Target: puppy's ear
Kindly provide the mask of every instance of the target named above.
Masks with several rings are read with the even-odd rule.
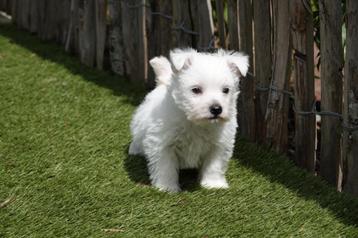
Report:
[[[190,48],[186,49],[175,49],[171,51],[170,52],[170,59],[174,69],[177,71],[179,71],[183,69],[187,69],[192,63],[193,56],[197,53],[194,49]]]
[[[224,57],[228,58],[227,59],[228,64],[232,71],[236,72],[245,77],[248,71],[249,65],[249,61],[248,56],[241,54],[243,53],[236,52],[232,52]]]
[[[172,74],[171,64],[167,58],[163,56],[159,56],[159,57],[152,58],[149,62],[153,69],[156,76],[157,85],[158,84],[162,84],[169,85]]]

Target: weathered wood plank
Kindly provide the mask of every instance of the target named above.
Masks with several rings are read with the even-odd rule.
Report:
[[[193,29],[192,28],[191,20],[190,15],[190,4],[188,0],[172,0],[172,7],[173,11],[172,26],[173,31],[174,31],[172,35],[172,47],[188,47],[192,46],[193,42],[192,41],[192,36],[193,34],[187,31],[186,33],[184,29],[189,30]]]
[[[88,66],[92,67],[95,65],[96,57],[96,30],[95,23],[96,25],[95,18],[95,0],[83,0],[80,2],[79,13],[80,18],[79,27],[79,52],[81,62]]]
[[[254,101],[255,95],[255,84],[254,79],[249,73],[247,76],[242,78],[240,83],[241,87],[239,99],[239,111],[238,115],[239,127],[240,135],[250,141],[255,141],[255,105]],[[253,68],[253,44],[252,11],[252,7],[251,0],[240,0],[238,3],[239,27],[239,40],[240,50],[249,56],[249,72],[252,72]]]
[[[12,23],[15,24],[16,24],[17,18],[17,0],[13,0],[11,5],[10,14],[12,18]]]
[[[215,2],[216,4],[216,8],[218,24],[219,41],[220,47],[225,49],[227,48],[226,39],[225,19],[224,16],[224,1],[220,0],[216,0]]]
[[[270,5],[270,1],[264,0],[253,0],[254,23],[254,38],[255,50],[254,59],[255,64],[254,66],[256,88],[260,89],[264,89],[269,87],[271,79],[272,73],[272,61],[271,38],[271,26]],[[257,90],[256,95],[255,102],[256,114],[255,119],[256,117],[256,141],[260,143],[264,143],[266,132],[265,118],[268,96],[267,92],[263,90]]]
[[[20,6],[21,16],[21,27],[26,30],[29,30],[30,28],[30,6],[31,0],[22,0],[22,2]]]
[[[37,33],[40,39],[45,39],[45,31],[47,22],[46,21],[46,0],[37,0],[37,9],[38,19],[37,23],[38,23],[37,29]]]
[[[80,0],[71,0],[70,10],[69,17],[68,31],[66,40],[65,45],[65,49],[68,53],[69,52],[76,54],[79,54],[79,8]]]
[[[125,51],[126,59],[126,68],[129,72],[131,80],[143,84],[147,82],[148,72],[147,73],[148,65],[147,41],[146,28],[146,4],[145,0],[123,0],[121,5],[122,9],[123,31],[123,39]]]
[[[239,50],[239,27],[238,8],[238,0],[228,0],[228,25],[229,39],[228,48],[234,50]]]
[[[151,57],[161,55],[168,56],[171,48],[171,40],[173,32],[171,28],[172,26],[172,5],[171,1],[165,0],[155,0],[153,4],[154,4],[154,13],[152,13],[152,17],[151,40],[151,46],[150,46],[153,50],[151,54],[150,53]]]
[[[106,0],[97,0],[95,1],[96,21],[96,67],[101,70],[103,69],[103,63],[105,47],[106,39],[106,17],[107,11]]]
[[[6,10],[5,10],[8,15],[11,15],[11,11],[13,3],[13,1],[16,1],[14,0],[7,0],[7,3],[6,8],[7,6]]]
[[[283,0],[273,0],[273,4],[272,8],[274,19],[273,31],[274,37],[274,49],[273,68],[271,85],[272,87],[269,92],[267,109],[266,114],[267,131],[266,136],[266,143],[278,152],[283,152],[287,151],[288,139],[288,95],[282,92],[286,89],[287,91],[290,72],[291,54],[290,20],[289,7],[289,1]]]
[[[46,40],[57,40],[58,38],[59,27],[58,26],[60,20],[58,19],[59,12],[62,12],[62,9],[59,9],[57,4],[59,3],[58,1],[54,0],[38,0],[38,17],[39,15],[38,24],[38,34],[41,39]]]
[[[58,1],[58,8],[59,10],[57,16],[57,24],[59,29],[58,32],[57,38],[57,42],[64,46],[65,46],[67,38],[67,36],[69,33],[70,18],[71,10],[71,0],[61,0],[63,1]]]
[[[7,7],[7,0],[0,0],[0,11],[6,11]]]
[[[31,33],[36,33],[38,29],[38,22],[39,18],[38,13],[38,1],[31,1],[30,10],[30,24],[29,29]]]
[[[313,41],[313,19],[312,14],[309,13],[301,0],[292,0],[290,4],[292,20],[292,39],[294,52],[294,56],[293,60],[294,68],[293,74],[295,95],[295,105],[296,111],[311,111],[315,99],[314,84]],[[315,170],[315,142],[316,132],[315,115],[303,115],[296,112],[295,115],[295,161],[297,165],[304,168],[313,173]]]
[[[116,0],[108,0],[108,15],[110,23],[109,24],[109,33],[108,37],[109,45],[110,50],[109,50],[111,70],[115,73],[121,75],[125,75],[125,64],[124,66],[125,58],[123,46],[122,20],[121,15],[122,17],[122,11],[120,2]]]
[[[344,124],[349,128],[358,127],[358,49],[356,45],[358,39],[358,30],[357,26],[358,18],[358,1],[354,0],[347,0],[347,33],[346,58],[344,86],[344,109],[343,113],[344,119]],[[343,190],[358,196],[358,130],[352,131],[344,130],[342,147],[343,145],[343,160],[341,163],[341,170],[344,171],[343,178]]]
[[[342,80],[343,58],[342,35],[342,23],[341,0],[319,0],[320,18],[320,27],[321,45],[320,49],[321,61],[321,111],[329,111],[338,113],[342,113]],[[323,116],[321,123],[321,142],[320,175],[331,184],[336,184],[336,179],[338,171],[338,162],[341,155],[340,144],[341,135],[340,130],[340,118],[334,117]]]
[[[191,15],[196,17],[193,17],[193,30],[199,34],[195,36],[195,45],[197,49],[205,51],[214,47],[214,25],[212,15],[212,8],[210,0],[196,0],[191,2]]]

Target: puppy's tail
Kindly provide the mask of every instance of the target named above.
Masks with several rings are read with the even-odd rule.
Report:
[[[159,56],[152,59],[149,62],[153,69],[155,73],[156,77],[156,82],[157,86],[162,85],[166,85],[166,86],[170,85],[172,74],[173,73],[170,62],[169,61],[167,58],[163,56]]]

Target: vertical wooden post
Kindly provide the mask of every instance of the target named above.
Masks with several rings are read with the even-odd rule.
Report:
[[[10,16],[11,14],[12,23],[15,24],[16,24],[17,18],[16,14],[17,10],[17,0],[13,0],[11,3]]]
[[[31,33],[33,33],[37,32],[38,28],[38,1],[31,1],[30,10],[30,29],[29,29]]]
[[[59,30],[58,41],[61,45],[65,46],[67,38],[67,36],[69,33],[70,18],[71,10],[71,0],[64,0],[61,2],[59,1],[60,5],[59,3],[58,9],[59,7],[62,11],[58,13],[58,24],[60,29]]]
[[[11,15],[11,11],[13,3],[15,0],[7,0],[7,3],[6,8],[7,6],[6,10],[5,10],[8,15]]]
[[[296,111],[311,111],[315,100],[314,87],[313,38],[313,16],[305,8],[301,0],[291,0],[292,32],[292,38],[294,53],[293,62],[294,66],[293,77],[294,75],[295,103],[295,107]],[[303,115],[296,112],[295,115],[295,161],[297,165],[306,169],[311,172],[315,172],[315,132],[316,128],[315,121],[315,115]]]
[[[255,84],[254,79],[251,74],[249,74],[241,79],[241,89],[239,99],[239,113],[238,117],[240,133],[242,137],[247,139],[251,141],[255,141],[255,105],[254,101],[255,93]],[[252,72],[253,68],[253,48],[252,29],[252,7],[251,0],[241,0],[238,2],[239,28],[239,40],[240,50],[249,56],[249,72]]]
[[[196,46],[198,50],[206,49],[214,46],[214,39],[213,41],[214,33],[214,25],[212,15],[212,8],[210,0],[198,0],[194,1],[191,1],[191,15],[195,17],[193,17],[193,30],[199,34],[195,37],[196,41]]]
[[[181,29],[182,26],[186,29],[192,29],[190,15],[190,10],[189,1],[187,0],[172,0],[173,13],[172,28],[174,32],[173,31],[172,38],[172,46],[175,47],[188,47],[192,46],[192,34],[189,34]]]
[[[347,8],[347,40],[344,88],[344,109],[343,113],[345,129],[343,135],[343,141],[342,145],[343,153],[343,162],[341,162],[341,167],[346,169],[340,169],[344,172],[343,177],[343,190],[358,196],[358,130],[349,130],[348,128],[358,128],[358,53],[358,49],[356,46],[358,39],[358,30],[357,26],[358,18],[358,1],[354,0],[347,0],[346,10]]]
[[[79,1],[81,0],[71,0],[68,29],[67,38],[65,44],[65,49],[67,52],[71,52],[77,54],[79,53]]]
[[[265,118],[268,97],[268,93],[262,90],[260,92],[259,88],[264,89],[269,87],[271,79],[272,73],[272,62],[271,39],[271,28],[270,5],[270,1],[264,0],[253,0],[254,18],[254,41],[255,47],[254,62],[255,82],[258,89],[256,93],[255,103],[256,113],[256,130],[255,128],[256,136],[256,141],[260,143],[264,142],[266,133]]]
[[[79,52],[81,62],[88,66],[92,67],[95,65],[96,55],[96,39],[95,4],[95,0],[82,0],[79,11],[80,22],[79,23]]]
[[[266,143],[278,152],[284,152],[287,150],[288,140],[288,96],[283,90],[287,91],[290,73],[291,51],[290,22],[289,5],[289,1],[283,0],[273,0],[273,7],[272,5],[274,20],[274,50],[273,69],[271,85],[272,87],[269,92],[266,116],[267,129],[266,138]]]
[[[46,14],[45,16],[46,10],[46,0],[37,0],[37,4],[38,20],[38,29],[37,31],[39,38],[44,40],[45,39],[45,35],[46,19]]]
[[[30,26],[29,23],[30,23],[29,19],[30,13],[30,0],[22,0],[19,2],[18,9],[18,13],[19,11],[18,18],[19,16],[18,24],[22,29],[29,30]]]
[[[0,0],[0,11],[4,11],[6,8],[6,0]]]
[[[239,28],[238,9],[238,0],[228,0],[228,24],[229,40],[229,44],[228,48],[234,50],[239,50]]]
[[[342,35],[342,23],[341,0],[319,0],[320,27],[321,45],[320,49],[321,61],[321,110],[339,113],[342,113],[342,80],[343,58]],[[330,183],[335,185],[338,171],[338,163],[340,156],[340,146],[341,132],[340,127],[341,125],[340,118],[328,116],[323,116],[321,124],[321,142],[320,175]]]
[[[106,0],[95,0],[96,23],[96,67],[101,70],[103,69],[103,64],[104,54],[106,39],[106,17],[107,11]]]
[[[155,0],[155,14],[151,16],[153,20],[152,36],[152,41],[151,48],[153,48],[153,52],[152,57],[154,56],[163,55],[168,56],[169,52],[171,48],[172,29],[172,5],[171,1],[165,0]]]
[[[220,43],[221,48],[227,48],[226,41],[226,32],[225,27],[224,10],[224,1],[220,0],[216,0],[216,8],[218,23],[218,27]]]
[[[121,18],[122,14],[121,3],[116,0],[108,0],[108,11],[110,22],[109,29],[109,33],[108,38],[109,36],[110,60],[111,70],[115,73],[121,75],[125,75],[125,69],[124,65],[125,59],[123,45],[122,22]]]
[[[122,4],[123,38],[124,45],[126,58],[126,69],[129,69],[130,77],[132,81],[141,82],[139,83],[143,84],[147,81],[148,57],[147,50],[147,40],[145,19],[146,19],[146,0],[123,0]]]

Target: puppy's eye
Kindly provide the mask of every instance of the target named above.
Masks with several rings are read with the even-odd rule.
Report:
[[[226,87],[225,88],[224,87],[222,91],[224,94],[228,94],[230,90],[228,90],[230,89]]]
[[[202,89],[199,87],[195,87],[190,90],[195,94],[201,94],[202,93]]]

